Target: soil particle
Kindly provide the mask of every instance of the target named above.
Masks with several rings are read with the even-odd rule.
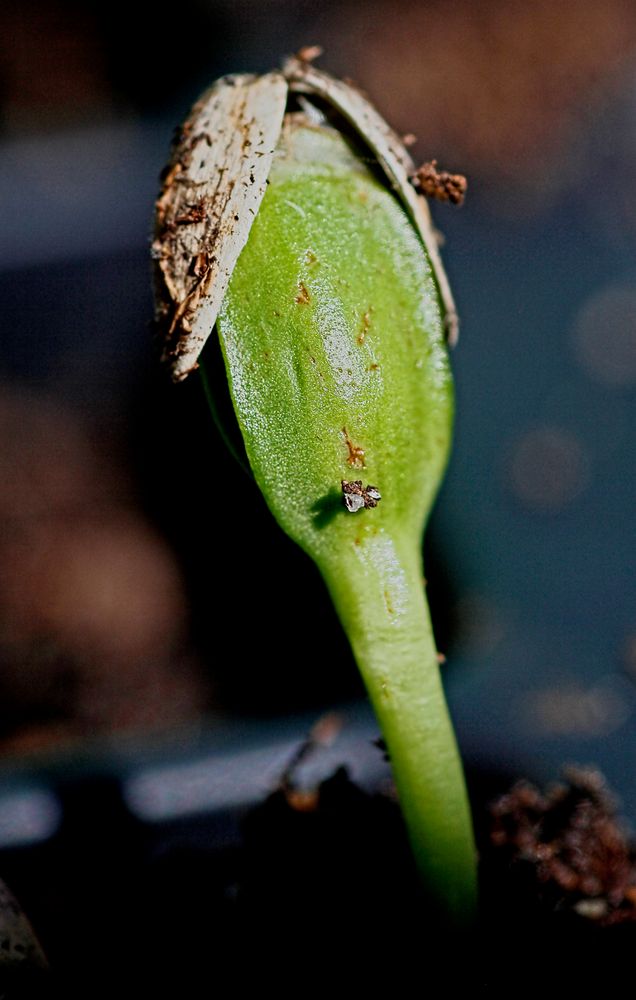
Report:
[[[427,197],[443,201],[448,201],[456,205],[461,205],[465,197],[467,186],[467,180],[463,175],[437,170],[437,160],[431,160],[421,165],[411,178],[411,182],[416,189]]]
[[[541,906],[560,912],[570,911],[582,918],[603,926],[636,921],[636,853],[617,817],[616,805],[599,773],[589,769],[569,769],[566,783],[557,784],[544,794],[528,782],[520,782],[491,806],[490,844],[496,857],[508,870],[514,881],[536,896]]]

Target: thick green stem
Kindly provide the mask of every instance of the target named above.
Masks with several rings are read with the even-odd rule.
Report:
[[[417,864],[428,890],[448,919],[456,926],[471,922],[476,904],[476,856],[463,772],[440,680],[436,648],[418,559],[398,552],[395,543],[382,532],[361,546],[354,559],[339,559],[321,567],[368,690],[387,746],[397,790]]]

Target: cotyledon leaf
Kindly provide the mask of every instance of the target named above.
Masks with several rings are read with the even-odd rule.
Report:
[[[270,183],[245,249],[237,263],[217,321],[236,412],[253,472],[281,526],[316,560],[328,559],[331,552],[387,529],[408,545],[417,545],[448,454],[451,417],[451,382],[437,296],[429,265],[417,235],[398,202],[335,130],[300,124],[293,119],[286,124],[269,178]],[[354,519],[334,515],[325,525],[331,499],[340,515],[341,481],[362,477],[381,489],[383,500],[371,516]]]
[[[362,92],[349,82],[342,81],[315,67],[312,63],[294,56],[286,61],[283,71],[293,90],[326,100],[338,111],[375,155],[394,191],[408,212],[425,246],[443,305],[443,317],[448,343],[453,347],[458,341],[459,322],[453,296],[438,250],[438,235],[434,229],[426,199],[417,195],[410,179],[415,170],[415,166],[404,144]]]
[[[436,652],[422,584],[421,535],[447,459],[452,421],[452,389],[437,288],[421,238],[402,204],[364,156],[337,131],[287,114],[269,176],[269,185],[230,280],[217,322],[234,407],[254,476],[280,525],[317,563],[327,583],[364,678],[388,746],[400,799],[418,864],[431,893],[453,919],[469,918],[474,904],[474,848],[462,772],[440,682]],[[343,505],[343,481],[375,486],[382,499],[351,514]]]

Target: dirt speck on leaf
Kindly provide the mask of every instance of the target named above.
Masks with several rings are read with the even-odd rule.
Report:
[[[361,346],[364,342],[371,325],[371,314],[373,310],[370,305],[361,318],[357,339],[357,343]]]
[[[354,444],[350,436],[346,427],[342,427],[342,434],[348,451],[347,464],[353,468],[365,469],[365,453],[363,448]]]

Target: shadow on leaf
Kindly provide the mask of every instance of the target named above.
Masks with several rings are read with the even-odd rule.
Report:
[[[311,508],[314,522],[317,528],[321,529],[327,526],[340,513],[344,511],[342,496],[342,492],[332,488],[329,492],[325,494],[316,501]]]

